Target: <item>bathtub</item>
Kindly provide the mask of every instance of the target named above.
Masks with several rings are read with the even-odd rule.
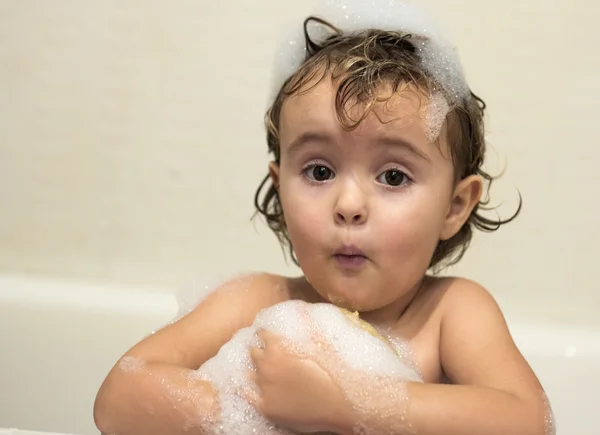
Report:
[[[0,276],[0,435],[28,435],[37,432],[83,435],[99,434],[93,423],[92,411],[95,395],[104,377],[118,358],[131,346],[150,332],[167,323],[177,315],[178,305],[173,293],[159,289],[135,289],[16,276]],[[559,435],[599,435],[600,427],[595,416],[597,410],[593,403],[600,388],[600,328],[559,326],[548,323],[530,324],[527,320],[508,317],[508,321],[516,342],[544,384],[555,411]]]

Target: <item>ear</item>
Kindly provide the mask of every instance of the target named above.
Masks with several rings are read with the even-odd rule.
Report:
[[[479,201],[481,197],[483,187],[481,177],[476,175],[472,175],[460,181],[454,189],[453,195],[440,237],[441,240],[448,240],[456,234],[468,219],[473,209]]]
[[[278,163],[272,160],[269,164],[269,174],[274,185],[277,190],[279,189],[279,183],[280,177],[279,179],[280,168]]]

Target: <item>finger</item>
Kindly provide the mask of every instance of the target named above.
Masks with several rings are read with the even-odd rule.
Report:
[[[307,310],[302,313],[302,318],[303,320],[309,328],[311,340],[320,351],[334,352],[334,348],[333,347],[323,333],[321,329],[314,320],[311,316]]]
[[[264,357],[264,350],[256,347],[250,347],[249,350],[250,357],[255,366],[259,366],[262,361]]]
[[[331,353],[335,353],[336,351],[334,347],[325,336],[318,328],[313,331],[313,339],[318,349],[322,352]]]
[[[237,391],[237,395],[247,402],[252,406],[258,409],[260,405],[261,401],[260,392],[259,394],[260,389],[256,384],[257,374],[254,372],[249,370],[247,373],[249,380],[251,380],[251,385],[247,385],[243,386]]]
[[[261,402],[261,398],[259,393],[252,389],[248,388],[241,391],[240,396],[243,399],[250,405],[255,408],[255,409],[260,410]]]
[[[247,377],[253,384],[258,385],[259,377],[257,372],[253,370],[247,370]]]
[[[308,311],[302,313],[303,321],[308,325],[310,333],[311,343],[312,345],[306,356],[316,362],[318,361],[321,367],[324,363],[322,359],[325,355],[330,362],[335,362],[336,365],[342,366],[343,362],[336,347],[329,339]]]
[[[280,342],[281,338],[276,334],[272,333],[272,332],[265,329],[260,329],[256,332],[258,337],[263,343],[265,349],[269,344],[275,344],[279,342]]]

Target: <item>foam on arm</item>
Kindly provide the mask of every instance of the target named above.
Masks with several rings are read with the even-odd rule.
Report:
[[[393,404],[392,412],[397,415],[399,408],[407,406],[406,391],[397,388],[407,380],[420,381],[421,377],[405,347],[387,338],[379,331],[362,321],[356,316],[331,304],[310,304],[298,300],[283,302],[260,312],[251,326],[240,331],[197,371],[198,378],[209,381],[218,392],[219,401],[221,405],[218,423],[214,426],[211,435],[242,435],[258,433],[265,435],[285,435],[293,433],[284,428],[276,426],[262,415],[239,393],[255,387],[246,374],[254,368],[247,349],[261,345],[256,332],[263,329],[280,336],[288,351],[310,357],[325,370],[344,392],[348,402],[354,404],[354,409],[346,414],[359,416],[357,424],[352,427],[363,433],[377,433],[369,430],[373,425],[370,420],[388,419],[389,402]],[[407,428],[401,420],[395,420],[394,430],[399,434]],[[386,400],[379,407],[378,398]]]
[[[479,435],[483,433],[487,435],[549,435],[553,432],[546,432],[542,415],[531,414],[532,409],[523,400],[504,391],[483,387],[460,385],[430,384],[418,383],[392,379],[386,390],[368,390],[363,399],[369,404],[370,412],[355,413],[351,422],[345,422],[345,435],[352,435],[358,433],[389,435],[395,434],[436,435]],[[395,398],[399,393],[407,395],[405,401],[399,403]]]
[[[365,421],[370,432],[383,435],[401,433],[395,429],[399,423],[405,424],[417,435],[522,435],[555,435],[555,429],[552,411],[541,385],[513,342],[501,311],[490,294],[477,284],[464,280],[455,280],[449,285],[442,302],[442,318],[440,340],[440,352],[442,367],[452,384],[427,384],[391,379],[388,390],[369,391],[364,399],[375,412],[353,416],[359,421]],[[405,402],[400,408],[388,391],[396,390],[407,393]],[[354,433],[355,422],[346,422],[346,434]],[[393,412],[406,406],[405,416],[399,416]]]
[[[218,400],[211,384],[191,376],[191,370],[160,363],[146,363],[133,357],[124,357],[113,369],[109,382],[104,383],[99,393],[102,400],[97,400],[94,409],[94,418],[97,426],[104,434],[135,435],[163,435],[167,433],[174,435],[182,434],[197,435],[209,433],[219,412]]]
[[[207,433],[215,421],[214,416],[219,414],[219,401],[210,382],[194,376],[195,370],[214,355],[240,329],[251,324],[257,312],[284,299],[286,292],[278,278],[264,274],[257,274],[233,279],[211,291],[207,290],[195,296],[195,305],[175,321],[139,342],[122,357],[108,375],[98,393],[94,408],[94,416],[97,426],[103,433],[123,435],[158,435],[184,433],[200,434]]]

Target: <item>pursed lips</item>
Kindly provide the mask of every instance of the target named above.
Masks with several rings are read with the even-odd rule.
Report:
[[[354,245],[345,245],[335,251],[333,256],[336,261],[340,265],[345,268],[354,268],[362,266],[368,259],[366,255],[363,250]]]

